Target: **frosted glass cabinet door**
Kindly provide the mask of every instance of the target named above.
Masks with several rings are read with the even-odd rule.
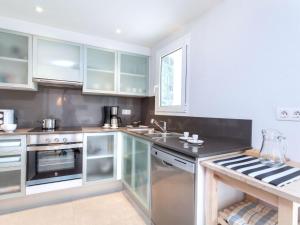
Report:
[[[34,54],[34,78],[48,79],[64,81],[83,83],[82,82],[83,63],[81,59],[82,51],[82,46],[72,43],[60,41],[45,39],[36,37],[34,40],[34,45],[35,49]]]
[[[84,143],[84,152],[83,169],[85,182],[98,181],[106,180],[115,178],[115,160],[116,138],[116,134],[111,132],[110,133],[92,134],[85,134]]]
[[[113,156],[114,154],[115,144],[114,146],[115,140],[115,135],[113,134],[111,135],[103,135],[91,136],[87,136],[87,155],[88,159],[91,158],[95,157],[108,156]]]
[[[116,52],[110,51],[88,47],[85,50],[85,57],[86,63],[84,85],[84,92],[101,93],[111,93],[116,91],[116,68],[115,70],[116,64]]]
[[[134,182],[134,186],[135,192],[144,206],[149,207],[149,203],[150,183],[150,150],[149,145],[151,145],[147,142],[141,141],[137,138],[135,141],[135,156],[134,165],[135,171],[134,175],[135,177]]]
[[[126,183],[129,188],[133,188],[133,182],[132,178],[133,174],[133,138],[128,135],[123,135],[123,182]]]
[[[145,56],[137,55],[126,53],[120,53],[120,92],[123,93],[131,95],[139,95],[144,96],[147,94],[148,90],[148,85],[149,63],[149,57]]]
[[[32,37],[29,35],[22,34],[1,30],[0,31],[0,87],[22,88],[24,89],[29,88],[33,88],[32,77],[32,71],[31,73],[32,65],[32,61],[31,57],[32,53]]]

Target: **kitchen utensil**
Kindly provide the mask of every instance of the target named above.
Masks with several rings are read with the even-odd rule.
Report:
[[[182,136],[178,138],[181,140],[187,141],[188,139],[192,139],[192,137],[188,137]]]
[[[201,140],[187,139],[187,142],[192,144],[196,144],[200,145],[204,143],[204,142],[205,141]]]
[[[193,134],[192,137],[192,139],[196,142],[198,139],[198,135],[197,134]]]
[[[6,132],[11,133],[15,131],[17,127],[17,124],[2,124],[1,126],[0,124],[1,129]]]
[[[277,167],[283,165],[286,161],[285,155],[287,150],[286,145],[285,139],[286,139],[282,134],[282,133],[277,130],[273,129],[263,129],[262,131],[263,139],[262,146],[260,152],[260,161],[264,164],[271,167]]]
[[[46,130],[48,130],[55,129],[56,127],[56,119],[48,118],[49,119],[44,119],[41,121],[42,125],[42,128]]]

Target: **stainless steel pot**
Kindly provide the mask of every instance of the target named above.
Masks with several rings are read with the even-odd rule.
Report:
[[[56,119],[44,119],[40,122],[42,123],[42,128],[45,129],[49,130],[50,129],[55,129],[56,127]]]

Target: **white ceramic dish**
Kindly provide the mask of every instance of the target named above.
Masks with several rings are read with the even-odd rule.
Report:
[[[3,124],[2,126],[1,124],[1,129],[5,131],[6,132],[11,133],[15,131],[17,127],[17,124]]]
[[[182,136],[178,138],[181,140],[182,140],[186,141],[193,138],[189,137],[186,137]]]
[[[204,143],[204,141],[202,140],[200,140],[188,139],[187,142],[192,144],[196,144],[200,145]]]

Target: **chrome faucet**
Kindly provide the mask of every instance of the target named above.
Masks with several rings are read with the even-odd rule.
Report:
[[[159,121],[164,124],[163,125],[162,127],[159,123],[160,122],[158,122],[154,119],[152,118],[150,122],[152,124],[157,126],[163,133],[167,133],[167,122],[165,121]]]

